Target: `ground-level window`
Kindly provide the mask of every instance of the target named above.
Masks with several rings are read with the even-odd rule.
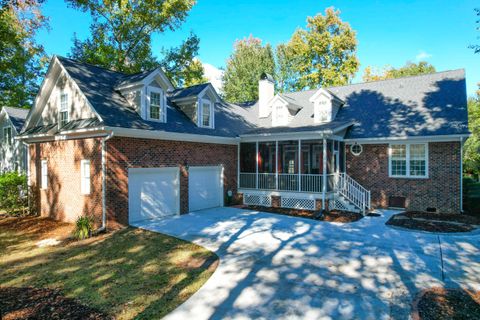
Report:
[[[9,145],[13,144],[12,143],[12,128],[9,126],[7,126],[3,128],[3,140],[4,144]]]
[[[426,143],[416,144],[391,144],[389,150],[390,172],[390,176],[395,177],[427,177],[428,173],[427,171],[428,165],[428,148]]]
[[[47,160],[42,160],[41,163],[41,188],[43,189],[47,189],[48,185],[48,169]]]
[[[81,193],[85,195],[91,194],[90,193],[90,184],[91,186],[90,177],[90,161],[88,160],[82,160],[81,163]]]

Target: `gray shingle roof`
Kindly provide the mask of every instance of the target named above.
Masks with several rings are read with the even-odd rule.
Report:
[[[325,88],[345,103],[336,116],[334,124],[355,122],[345,137],[352,139],[365,138],[464,134],[468,133],[467,122],[467,102],[464,70],[454,70],[426,75],[342,86]],[[234,137],[245,133],[317,130],[318,126],[313,120],[313,104],[308,100],[317,90],[281,94],[292,105],[300,108],[288,127],[272,128],[270,117],[258,119],[258,103],[249,103],[238,105],[223,103],[217,105],[215,109],[215,129],[199,128],[180,110],[172,102],[167,110],[167,123],[162,123],[143,120],[140,116],[114,88],[125,81],[128,77],[135,78],[145,76],[144,73],[130,76],[90,65],[77,62],[67,58],[57,57],[69,74],[77,83],[91,104],[101,117],[106,126],[230,137]],[[177,89],[169,93],[169,100],[198,95],[209,83],[181,89]]]
[[[3,108],[7,113],[13,125],[17,131],[17,132],[21,132],[22,129],[26,119],[29,112],[29,109],[18,108],[10,107],[3,107]]]
[[[117,85],[125,79],[125,74],[112,71],[86,64],[62,57],[58,58],[69,74],[78,85],[88,100],[103,120],[105,126],[174,132],[227,137],[236,137],[239,133],[251,128],[251,124],[246,121],[241,115],[245,113],[240,107],[229,104],[224,104],[218,105],[215,109],[215,129],[203,128],[198,127],[180,110],[175,107],[171,107],[167,108],[167,122],[163,123],[144,120],[128,103],[125,98],[114,89]]]
[[[418,76],[325,88],[346,103],[336,115],[335,121],[344,122],[354,121],[355,123],[348,132],[346,137],[351,139],[408,136],[420,136],[468,134],[467,97],[464,70],[454,70]],[[315,125],[313,114],[313,105],[309,100],[318,89],[299,92],[282,94],[303,107],[295,116],[288,127],[292,128],[301,128]],[[267,128],[271,127],[272,121],[271,117],[256,120],[255,125]],[[258,114],[258,103],[249,107],[252,113]]]

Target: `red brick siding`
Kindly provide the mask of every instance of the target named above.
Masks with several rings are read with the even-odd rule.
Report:
[[[128,224],[128,168],[169,167],[180,167],[180,193],[181,213],[188,213],[188,173],[187,166],[205,166],[224,165],[224,195],[227,190],[232,190],[235,194],[237,187],[237,145],[226,145],[188,142],[115,137],[107,141],[107,204],[108,226],[115,227]]]
[[[461,158],[459,142],[428,143],[429,155],[429,177],[424,179],[390,178],[388,174],[389,163],[388,154],[388,144],[364,144],[362,153],[358,157],[351,155],[350,146],[346,146],[346,155],[347,173],[364,186],[371,191],[372,205],[383,208],[388,207],[388,200],[390,196],[400,196],[406,198],[406,205],[408,210],[424,210],[428,207],[434,207],[441,212],[450,213],[460,213],[460,166]]]
[[[42,216],[49,217],[58,220],[73,222],[79,216],[84,215],[95,216],[95,226],[100,226],[102,216],[101,151],[101,139],[97,138],[88,139],[70,140],[30,144],[30,182],[33,190],[37,195],[37,208]],[[90,160],[91,176],[91,191],[89,195],[81,195],[81,181],[80,164],[83,159]],[[46,190],[40,189],[41,173],[41,160],[47,160],[48,172],[48,186]]]

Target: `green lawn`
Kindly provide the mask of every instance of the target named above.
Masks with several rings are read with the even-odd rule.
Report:
[[[71,231],[71,226],[37,218],[23,218],[15,220],[9,218],[0,220],[0,287],[12,287],[31,286],[39,288],[60,288],[65,296],[77,299],[83,304],[100,310],[118,319],[145,318],[160,318],[172,310],[197,291],[212,274],[219,260],[214,253],[198,246],[169,236],[131,228],[79,242],[64,243],[53,247],[38,248],[38,240],[61,236]]]

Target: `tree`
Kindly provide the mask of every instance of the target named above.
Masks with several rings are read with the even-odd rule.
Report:
[[[223,87],[225,99],[230,102],[238,103],[241,102],[254,101],[258,99],[258,81],[263,73],[267,73],[273,75],[275,70],[275,64],[273,50],[269,44],[263,46],[261,40],[251,36],[242,40],[237,40],[234,45],[234,50],[228,60],[223,78]]]
[[[421,61],[417,63],[411,62],[407,62],[404,66],[397,69],[390,66],[386,66],[381,69],[383,70],[374,69],[370,66],[367,66],[364,71],[363,81],[367,82],[374,81],[389,79],[399,78],[403,77],[434,73],[436,70],[434,66],[425,61]]]
[[[29,108],[38,91],[40,80],[43,77],[47,60],[43,47],[35,42],[35,36],[38,31],[43,28],[48,28],[48,19],[41,12],[41,7],[42,1],[34,0],[19,0],[15,1],[2,1],[0,11],[0,105]]]
[[[195,0],[147,0],[136,1],[130,0],[126,1],[84,0],[67,0],[70,6],[92,15],[93,22],[90,28],[92,36],[84,41],[74,38],[74,44],[70,56],[76,59],[122,72],[133,73],[153,68],[159,65],[152,53],[151,44],[151,35],[156,32],[161,33],[168,29],[173,30],[177,29],[186,18],[188,13],[194,4]]]
[[[479,17],[476,21],[477,26],[476,30],[479,31],[480,31],[480,8],[475,8],[477,9],[474,9],[476,13],[477,17]],[[480,45],[472,45],[468,47],[472,49],[473,49],[475,53],[480,53]]]
[[[475,174],[480,174],[480,89],[474,97],[469,98],[468,103],[468,107],[469,129],[472,134],[465,143],[464,148],[464,171]]]
[[[180,87],[193,85],[208,82],[208,80],[204,76],[204,71],[202,63],[198,59],[194,59],[198,54],[200,39],[195,34],[191,33],[189,37],[178,47],[167,50],[164,50],[162,59],[160,63],[167,76],[176,86]]]
[[[308,88],[316,88],[320,86],[331,86],[347,84],[355,74],[359,66],[359,62],[356,56],[357,45],[356,34],[348,23],[342,21],[340,17],[340,11],[333,8],[327,8],[324,15],[320,14],[307,18],[307,28],[295,31],[289,42],[278,46],[276,51],[277,55],[277,62],[278,78],[281,90],[286,91],[302,90]]]

